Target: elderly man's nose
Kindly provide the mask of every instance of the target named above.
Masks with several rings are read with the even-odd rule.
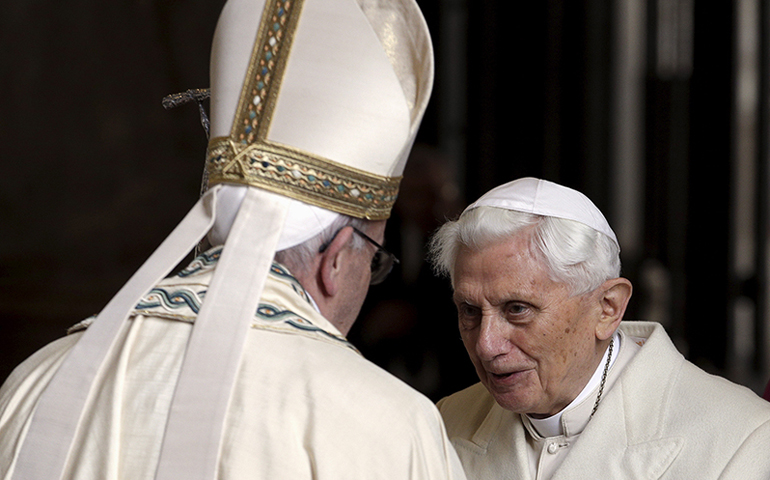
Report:
[[[504,329],[496,319],[492,318],[484,318],[481,323],[479,334],[476,347],[477,353],[482,360],[489,361],[499,355],[507,353],[510,344],[504,334]]]

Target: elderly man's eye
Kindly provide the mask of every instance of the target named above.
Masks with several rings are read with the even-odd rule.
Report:
[[[459,325],[461,330],[472,330],[479,322],[480,316],[480,308],[464,303],[457,304]]]
[[[511,303],[506,306],[506,310],[509,315],[521,315],[527,312],[528,310],[527,306],[519,303]]]
[[[477,316],[479,312],[478,308],[468,304],[463,303],[458,306],[458,314],[462,317],[473,317]]]

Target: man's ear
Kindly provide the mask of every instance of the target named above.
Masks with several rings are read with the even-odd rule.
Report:
[[[348,247],[353,233],[352,227],[343,227],[336,235],[330,244],[321,254],[320,270],[319,271],[321,288],[324,295],[331,297],[338,293],[341,285],[341,276],[343,273],[343,267],[348,258],[349,251]]]
[[[599,300],[601,309],[599,321],[596,326],[596,335],[599,340],[605,340],[609,339],[618,327],[622,319],[632,294],[632,285],[630,281],[624,278],[614,278],[603,283],[599,290],[600,294]]]

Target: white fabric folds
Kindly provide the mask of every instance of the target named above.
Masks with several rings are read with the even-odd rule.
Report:
[[[196,320],[172,404],[163,445],[156,479],[163,480],[216,478],[220,441],[228,405],[247,332],[258,305],[273,257],[269,252],[274,252],[284,223],[288,203],[286,198],[254,188],[248,188],[242,203],[201,310]],[[260,229],[253,227],[257,218]]]
[[[275,251],[285,250],[300,244],[321,233],[340,217],[338,213],[292,199],[287,198],[288,210],[285,223]],[[222,190],[218,196],[216,219],[208,238],[212,246],[216,246],[224,244],[236,217],[248,187],[244,185],[222,184]]]
[[[106,306],[66,359],[42,395],[33,416],[13,474],[13,480],[44,479],[54,480],[61,478],[84,407],[91,392],[91,386],[113,344],[122,324],[141,297],[170,272],[203,237],[207,233],[214,221],[218,187],[208,191],[167,238]]]

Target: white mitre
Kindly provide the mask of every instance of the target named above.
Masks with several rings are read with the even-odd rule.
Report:
[[[387,219],[397,195],[399,180],[429,98],[433,77],[432,47],[425,22],[414,0],[228,0],[221,15],[211,50],[211,139],[206,158],[209,189],[186,217],[111,301],[75,345],[43,393],[31,421],[12,479],[50,480],[60,478],[93,383],[127,316],[138,300],[172,270],[213,227],[210,239],[225,246],[192,332],[170,412],[156,479],[215,479],[223,423],[246,336],[275,252],[296,245],[324,230],[340,213],[371,220]]]

